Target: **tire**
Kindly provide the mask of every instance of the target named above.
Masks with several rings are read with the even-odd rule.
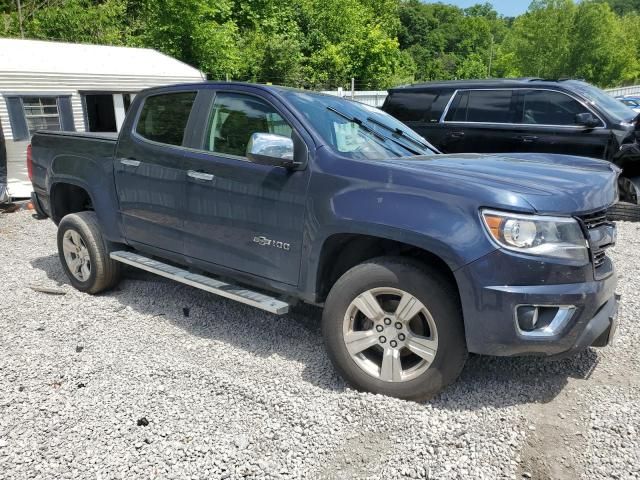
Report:
[[[354,267],[345,273],[333,286],[325,303],[322,325],[323,335],[328,354],[334,366],[346,381],[356,389],[416,401],[425,400],[431,398],[457,379],[466,361],[467,353],[461,309],[456,287],[437,270],[427,265],[399,257],[379,257]],[[401,314],[403,302],[408,315]],[[362,305],[369,315],[362,313]],[[375,304],[380,311],[375,314]],[[365,350],[357,351],[370,344]]]
[[[91,210],[67,215],[59,222],[57,238],[59,257],[63,267],[72,285],[80,291],[92,294],[96,294],[114,287],[119,282],[121,271],[121,265],[109,257],[110,250],[108,244],[102,236],[96,215]]]
[[[610,220],[617,221],[621,221],[640,222],[640,205],[632,203],[620,201],[608,209],[607,214]]]
[[[31,202],[35,211],[34,218],[40,220],[48,218],[48,216],[42,207],[36,193],[32,191],[31,198]]]

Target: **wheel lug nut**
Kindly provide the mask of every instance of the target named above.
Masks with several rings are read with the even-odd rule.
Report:
[[[376,328],[376,329],[378,332],[382,332],[384,329],[385,328],[381,325],[377,325]]]
[[[379,337],[379,342],[383,344],[386,343],[386,337],[382,336]]]
[[[384,322],[386,325],[390,325],[392,322],[390,318],[386,318],[385,317]]]
[[[403,326],[401,322],[396,322],[395,327],[398,329],[402,329],[402,325]]]
[[[404,341],[405,339],[405,335],[401,333],[401,334],[398,335],[398,339],[401,341]]]
[[[394,348],[397,346],[397,342],[394,340],[393,340],[390,342],[390,346]]]

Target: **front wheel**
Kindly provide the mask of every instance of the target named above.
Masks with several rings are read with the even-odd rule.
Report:
[[[457,292],[454,285],[436,269],[403,258],[382,257],[354,267],[342,276],[333,287],[327,299],[323,316],[323,333],[329,355],[335,367],[349,383],[357,389],[412,400],[428,399],[439,392],[459,376],[467,356],[462,317]]]
[[[640,193],[634,182],[630,179],[626,177],[620,177],[618,182],[620,194],[620,198],[619,202],[610,207],[607,213],[610,219],[616,221],[629,221],[636,222],[640,221]]]

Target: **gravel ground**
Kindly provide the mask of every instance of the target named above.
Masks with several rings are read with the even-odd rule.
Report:
[[[278,317],[133,269],[115,292],[93,297],[76,291],[68,283],[57,260],[54,223],[36,220],[24,211],[0,217],[0,478],[195,478],[384,478],[481,479],[516,478],[553,479],[640,478],[640,358],[635,347],[639,343],[640,225],[619,224],[619,245],[611,254],[617,262],[622,297],[620,334],[614,347],[588,351],[561,362],[545,362],[539,359],[506,359],[471,356],[460,380],[431,402],[419,404],[353,391],[334,373],[323,349],[316,308],[298,307],[288,316]],[[62,289],[65,295],[53,295],[32,290],[33,285]]]

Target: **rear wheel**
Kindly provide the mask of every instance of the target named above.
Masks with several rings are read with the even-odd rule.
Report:
[[[456,379],[464,365],[467,354],[459,303],[455,287],[435,269],[402,258],[384,257],[356,266],[343,275],[332,289],[327,299],[323,316],[323,332],[329,355],[335,367],[349,383],[358,389],[413,400],[420,400],[430,398]]]
[[[94,212],[86,211],[65,216],[60,222],[57,235],[59,256],[64,270],[73,286],[81,291],[93,294],[109,289],[116,285],[120,279],[121,265],[109,257],[110,252],[107,243],[103,238]]]

